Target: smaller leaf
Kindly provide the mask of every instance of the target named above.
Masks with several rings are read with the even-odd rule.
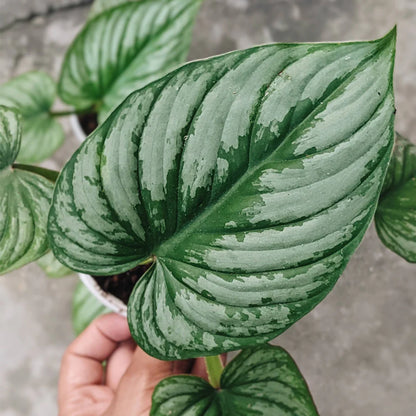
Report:
[[[12,165],[18,152],[21,141],[20,117],[16,111],[0,105],[0,274],[8,272],[33,261],[42,256],[48,249],[48,243],[46,229],[47,218],[54,185],[52,181],[48,179],[53,172],[40,168],[38,173],[28,170],[26,166]],[[45,173],[46,177],[41,174]]]
[[[16,108],[22,114],[23,120],[23,139],[20,151],[17,160],[24,163],[35,163],[40,162],[53,154],[60,146],[64,139],[64,132],[61,126],[49,113],[56,96],[56,87],[54,82],[48,74],[38,71],[33,71],[21,75],[0,86],[0,105]]]
[[[21,136],[20,115],[13,111],[4,107],[0,106],[0,170],[4,169],[12,165],[16,158],[21,145]]]
[[[89,14],[88,19],[91,19],[103,12],[111,8],[119,6],[121,4],[128,3],[126,2],[141,1],[139,0],[95,0],[92,6]]]
[[[416,262],[416,146],[403,137],[397,134],[395,146],[375,216],[375,221],[377,232],[384,245],[405,259],[410,262]]]
[[[73,271],[62,264],[57,260],[51,251],[50,251],[36,262],[43,270],[47,276],[54,278],[59,278],[67,276],[73,273]]]
[[[72,322],[75,334],[78,335],[98,316],[111,312],[111,311],[98,301],[89,291],[82,282],[78,282],[73,297]]]
[[[318,416],[317,411],[305,381],[295,363],[288,353],[282,348],[267,344],[242,351],[225,369],[221,377],[221,387],[217,391],[201,378],[192,376],[175,376],[165,379],[159,383],[154,392],[151,416],[221,416],[269,416],[273,415],[302,416]]]
[[[100,123],[132,92],[159,78],[184,61],[187,56],[191,39],[192,25],[202,0],[143,0],[138,2],[124,2],[118,6],[99,14],[90,20],[74,41],[66,53],[58,86],[59,94],[63,101],[80,110],[92,107],[97,109]]]

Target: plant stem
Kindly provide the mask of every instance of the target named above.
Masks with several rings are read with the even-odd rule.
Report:
[[[15,163],[12,166],[13,169],[18,169],[35,173],[40,175],[53,182],[55,182],[59,174],[59,172],[48,169],[43,168],[36,166]]]
[[[69,110],[67,111],[59,111],[53,112],[55,111],[50,111],[50,116],[55,117],[62,117],[69,116],[77,113],[76,112],[75,110]]]
[[[205,360],[208,376],[209,381],[212,386],[217,390],[220,386],[220,380],[224,367],[220,355],[216,356],[211,356],[205,357]]]
[[[73,109],[74,110],[56,111],[50,111],[49,113],[51,117],[64,117],[74,115],[81,115],[92,112],[95,112],[94,108],[92,107],[89,108],[81,110],[77,110]]]
[[[151,257],[147,259],[138,265],[141,266],[142,266],[154,263],[155,259],[154,255],[153,257],[152,255]]]

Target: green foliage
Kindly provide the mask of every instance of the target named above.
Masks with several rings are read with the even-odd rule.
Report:
[[[9,168],[14,162],[19,152],[21,144],[21,116],[13,110],[3,106],[0,106],[0,171]]]
[[[397,134],[396,143],[385,181],[375,217],[376,228],[379,236],[383,243],[390,249],[410,262],[416,262],[416,146],[406,139]]]
[[[139,0],[95,0],[92,5],[90,10],[89,19],[91,19],[103,12],[114,7],[116,7],[122,4],[132,1],[141,1]]]
[[[23,163],[35,163],[40,162],[52,155],[60,146],[64,139],[64,133],[62,127],[49,113],[56,96],[56,87],[54,81],[46,73],[38,71],[32,71],[19,76],[0,86],[0,105],[16,108],[22,114],[23,122],[23,132],[21,148],[17,160]]]
[[[221,377],[220,390],[216,390],[203,379],[192,376],[175,376],[162,380],[154,391],[150,416],[282,416],[319,416],[316,409],[307,386],[295,363],[286,351],[281,348],[268,345],[257,347],[243,351],[226,367]]]
[[[73,271],[60,263],[54,256],[50,250],[49,252],[39,259],[37,263],[42,269],[48,277],[55,278],[59,278],[67,276],[73,273]]]
[[[363,236],[373,216],[388,164],[393,143],[394,100],[392,87],[395,35],[394,31],[382,39],[370,42],[266,45],[188,64],[131,95],[71,158],[59,178],[49,219],[49,230],[55,256],[70,268],[92,274],[114,274],[129,270],[153,254],[157,260],[137,284],[130,298],[128,316],[132,334],[138,344],[151,355],[164,359],[186,358],[219,353],[265,342],[280,334],[322,300],[334,285]]]
[[[38,173],[27,171],[24,165],[13,165],[21,144],[21,134],[20,117],[17,112],[6,107],[0,106],[0,250],[0,273],[6,273],[22,266],[41,257],[48,249],[46,230],[47,215],[53,190],[53,182]],[[42,169],[43,172],[51,172]]]
[[[65,58],[59,83],[59,94],[64,101],[78,109],[84,109],[94,106],[98,112],[100,121],[103,121],[114,108],[133,91],[164,75],[169,70],[183,62],[187,55],[191,38],[192,26],[196,14],[202,0],[144,0],[139,2],[128,2],[98,15],[88,22],[69,49]]]
[[[74,294],[73,299],[72,318],[72,322],[75,334],[78,335],[98,316],[111,312],[111,311],[95,298],[89,291],[82,282],[78,282]]]

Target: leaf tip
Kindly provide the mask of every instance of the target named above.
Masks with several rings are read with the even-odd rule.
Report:
[[[397,25],[394,25],[392,29],[383,37],[379,39],[379,41],[384,43],[387,45],[394,45],[396,44],[397,34]]]

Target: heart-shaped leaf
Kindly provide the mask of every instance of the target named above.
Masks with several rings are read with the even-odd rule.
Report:
[[[396,143],[385,181],[375,217],[375,222],[378,235],[384,244],[390,249],[410,262],[416,262],[416,146],[401,136],[397,134]]]
[[[305,381],[295,363],[288,353],[283,348],[267,345],[242,351],[224,370],[221,376],[220,390],[215,389],[202,378],[191,376],[175,376],[164,379],[156,387],[153,395],[151,416],[277,416],[318,416],[317,411]]]
[[[67,276],[74,272],[59,262],[55,257],[51,251],[50,251],[39,259],[37,261],[38,266],[43,270],[48,277],[55,278],[59,278]]]
[[[61,145],[64,140],[64,132],[61,126],[50,114],[50,110],[54,102],[56,95],[56,87],[54,81],[46,73],[38,71],[33,71],[19,76],[0,86],[0,105],[16,108],[23,117],[23,132],[21,148],[17,160],[23,163],[37,163],[51,156]]]
[[[98,316],[111,312],[111,310],[106,307],[95,298],[89,291],[82,282],[79,281],[74,292],[72,314],[72,322],[75,334],[78,335]]]
[[[392,83],[395,31],[379,41],[338,44],[277,44],[258,47],[188,64],[130,96],[82,146],[66,165],[58,181],[49,220],[49,228],[55,256],[71,268],[91,274],[114,274],[131,269],[147,258],[154,256],[155,262],[137,284],[130,298],[128,316],[133,337],[148,354],[164,359],[184,358],[215,354],[270,340],[286,329],[320,302],[334,285],[363,236],[373,216],[393,145],[394,104]]]
[[[142,1],[140,0],[95,0],[92,5],[91,8],[88,18],[91,19],[103,12],[107,10],[125,3],[135,1]]]
[[[99,113],[99,118],[102,122],[109,113],[131,93],[163,75],[169,70],[185,60],[189,47],[193,21],[202,0],[145,0],[138,2],[129,2],[100,14],[86,25],[67,52],[63,66],[59,84],[59,94],[64,101],[79,109],[95,106]]]
[[[47,215],[54,185],[52,181],[41,174],[52,173],[40,168],[33,168],[22,165],[13,165],[14,160],[19,150],[21,139],[21,127],[18,113],[11,109],[0,106],[0,273],[5,273],[22,266],[41,257],[48,249],[46,230]]]

